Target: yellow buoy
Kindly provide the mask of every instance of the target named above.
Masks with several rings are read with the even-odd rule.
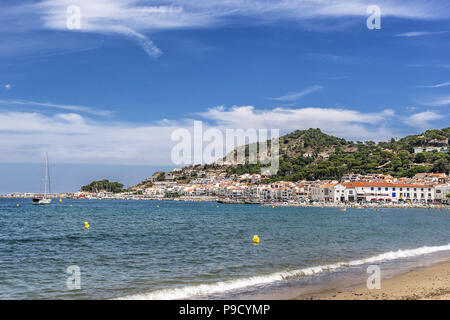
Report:
[[[253,243],[258,244],[260,241],[259,237],[256,235],[254,235],[253,239]]]
[[[271,207],[274,208],[274,206]]]
[[[68,205],[71,207],[72,207],[72,204]]]
[[[84,225],[85,229],[89,229],[90,227],[89,223],[86,221],[85,220]]]
[[[17,207],[19,207],[19,204],[17,204]]]
[[[59,202],[62,203],[62,198],[61,199],[60,197]]]
[[[159,205],[157,205],[157,208],[159,208]]]

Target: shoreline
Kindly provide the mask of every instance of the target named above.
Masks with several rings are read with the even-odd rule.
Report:
[[[403,273],[398,274],[391,277],[382,278],[381,283],[381,288],[369,290],[366,286],[359,285],[347,286],[344,283],[337,287],[324,289],[313,294],[300,294],[291,300],[450,300],[450,258],[447,258],[443,261],[437,262],[427,266],[417,266]]]
[[[187,202],[216,202],[222,205],[256,205],[264,207],[288,207],[311,208],[328,208],[351,209],[370,209],[389,208],[406,209],[410,208],[431,209],[450,209],[450,204],[434,203],[413,203],[409,204],[401,203],[366,203],[362,204],[352,203],[337,203],[333,202],[327,203],[311,203],[291,202],[287,203],[279,202],[248,202],[236,200],[225,200],[221,198],[210,196],[168,198],[148,197],[101,197],[79,198],[68,197],[55,195],[51,195],[50,198],[58,199],[59,198],[73,200],[124,200],[147,201],[164,201]],[[0,199],[31,199],[31,196],[17,197],[6,196],[2,195]]]

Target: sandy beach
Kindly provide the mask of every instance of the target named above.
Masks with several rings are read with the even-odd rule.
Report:
[[[366,287],[355,288],[348,291],[344,290],[307,296],[303,296],[296,298],[302,300],[306,299],[319,300],[450,300],[450,262],[445,262],[434,266],[413,270],[404,274],[399,275],[390,279],[385,279],[381,281],[381,289],[374,289],[370,290]]]

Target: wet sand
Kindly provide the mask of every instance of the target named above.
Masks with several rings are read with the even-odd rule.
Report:
[[[450,261],[433,266],[414,270],[390,279],[385,279],[381,280],[381,289],[374,289],[370,290],[366,287],[362,287],[354,289],[342,290],[335,292],[322,293],[314,295],[297,297],[297,299],[342,300],[450,300]]]

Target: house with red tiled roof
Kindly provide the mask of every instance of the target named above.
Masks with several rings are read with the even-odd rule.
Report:
[[[444,173],[417,173],[413,178],[413,180],[421,183],[428,184],[441,184],[445,183],[450,182],[449,177]]]

